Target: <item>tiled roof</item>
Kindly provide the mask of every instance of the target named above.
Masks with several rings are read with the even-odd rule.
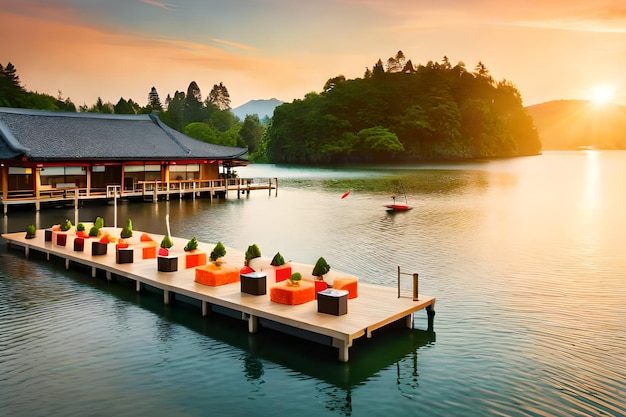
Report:
[[[160,121],[156,115],[110,115],[91,113],[56,112],[7,108],[0,108],[0,158],[7,159],[23,156],[32,161],[65,161],[81,159],[115,160],[210,159],[242,159],[246,153],[246,149],[209,144],[186,136],[170,128]]]

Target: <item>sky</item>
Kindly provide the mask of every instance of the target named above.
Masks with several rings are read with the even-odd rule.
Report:
[[[31,91],[69,98],[77,105],[93,105],[99,97],[114,104],[121,98],[130,99],[145,107],[151,87],[155,87],[162,101],[177,91],[186,92],[191,81],[198,83],[204,100],[215,84],[223,83],[229,92],[233,109],[251,100],[276,98],[288,103],[311,92],[320,92],[328,79],[340,75],[350,79],[359,78],[380,59],[384,62],[401,50],[415,65],[441,61],[445,55],[453,66],[462,61],[470,72],[482,61],[496,81],[505,79],[519,88],[525,106],[558,99],[606,99],[623,104],[626,100],[626,1],[615,0],[277,0],[0,0],[0,64],[11,62],[16,67],[22,86]]]

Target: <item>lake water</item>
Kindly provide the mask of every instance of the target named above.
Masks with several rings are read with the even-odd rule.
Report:
[[[169,213],[172,235],[222,243],[241,250],[255,242],[269,258],[279,251],[288,259],[312,264],[322,255],[333,268],[353,273],[366,282],[395,286],[397,268],[420,275],[420,292],[437,297],[434,332],[427,331],[426,312],[415,314],[415,330],[389,328],[352,347],[349,364],[337,363],[337,350],[262,329],[250,336],[245,322],[218,315],[202,318],[198,308],[179,303],[165,307],[159,294],[135,292],[133,284],[119,281],[108,284],[103,277],[91,278],[89,269],[65,268],[63,262],[32,256],[28,261],[20,250],[0,249],[0,416],[204,416],[208,415],[313,416],[427,415],[432,416],[567,416],[626,415],[626,151],[590,152],[546,152],[543,156],[483,162],[396,167],[322,169],[256,165],[237,169],[242,177],[279,177],[279,192],[255,191],[245,198],[178,200],[168,202],[118,204],[118,225],[131,218],[135,229],[165,234],[165,215]],[[74,216],[74,209],[48,209],[36,214],[31,209],[13,210],[2,221],[2,231],[23,231],[30,222],[44,228]],[[107,226],[114,224],[114,206],[81,207],[78,217],[86,222],[103,215]],[[403,202],[402,187],[413,210],[389,215],[383,207],[394,193]]]

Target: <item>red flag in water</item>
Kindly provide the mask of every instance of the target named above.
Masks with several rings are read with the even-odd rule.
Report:
[[[350,189],[350,190],[344,193],[341,198],[343,199],[345,198],[351,193],[352,189]]]

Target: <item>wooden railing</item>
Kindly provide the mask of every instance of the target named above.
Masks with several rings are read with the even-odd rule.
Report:
[[[398,266],[398,275],[397,279],[398,291],[398,298],[402,297],[401,296],[401,276],[404,275],[412,276],[413,278],[412,296],[414,301],[418,301],[419,297],[419,290],[418,286],[419,282],[418,277],[418,273],[410,273],[402,272],[400,266]]]

